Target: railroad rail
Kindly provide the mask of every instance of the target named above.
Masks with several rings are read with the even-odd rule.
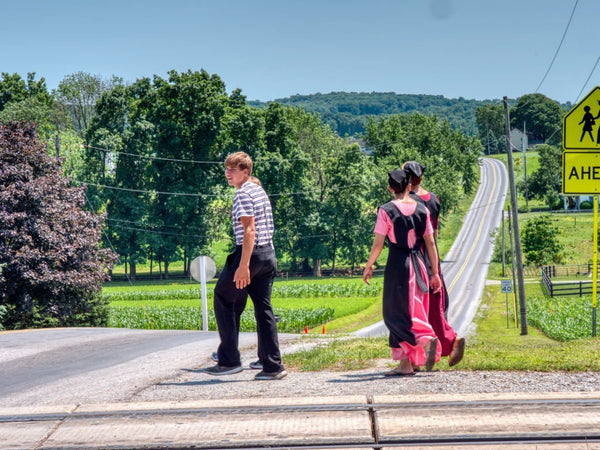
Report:
[[[1,441],[2,430],[16,427],[21,431],[47,424],[47,432],[31,448],[61,448],[76,445],[80,448],[141,448],[272,449],[323,449],[479,445],[569,444],[600,442],[600,398],[579,398],[448,401],[386,402],[367,397],[366,402],[341,403],[198,407],[170,408],[135,407],[110,410],[77,410],[66,412],[0,414],[0,447],[20,448]]]

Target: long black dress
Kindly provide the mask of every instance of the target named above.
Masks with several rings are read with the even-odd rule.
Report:
[[[388,238],[389,252],[384,274],[383,301],[383,314],[384,322],[389,330],[389,345],[393,348],[399,348],[401,342],[406,342],[414,346],[418,345],[415,336],[411,329],[413,322],[409,306],[411,265],[414,272],[418,289],[426,296],[428,289],[428,282],[422,278],[419,261],[423,262],[423,256],[421,250],[424,245],[423,238],[427,223],[428,211],[422,203],[417,202],[414,213],[410,215],[404,215],[393,202],[389,202],[381,207],[390,218],[394,228],[395,237],[397,242],[393,244]],[[416,242],[409,246],[409,231],[415,229]]]

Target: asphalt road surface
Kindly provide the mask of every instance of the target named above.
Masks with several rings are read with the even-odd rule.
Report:
[[[218,337],[215,332],[86,328],[30,330],[18,332],[0,332],[0,406],[17,406],[69,404],[74,402],[85,403],[122,402],[135,398],[137,393],[172,377],[176,373],[196,371],[198,367],[211,364],[210,355],[218,346]],[[499,224],[507,186],[507,177],[502,162],[483,158],[481,168],[481,184],[473,205],[467,214],[463,228],[442,266],[450,296],[449,321],[459,333],[465,335],[479,305],[492,249],[491,233]],[[241,333],[240,348],[246,349],[244,365],[255,358],[256,333]],[[383,334],[387,332],[381,321],[378,332],[371,326],[364,335]],[[280,335],[281,344],[294,342],[299,336]]]
[[[136,392],[158,383],[178,372],[196,369],[200,366],[211,364],[210,355],[218,346],[218,336],[216,332],[168,330],[140,330],[93,328],[61,328],[0,333],[0,404],[4,406],[22,406],[72,403],[76,398],[78,402],[94,403],[127,401],[135,396]],[[253,348],[256,344],[256,333],[241,333],[240,338],[240,348]],[[280,337],[285,342],[286,335]]]

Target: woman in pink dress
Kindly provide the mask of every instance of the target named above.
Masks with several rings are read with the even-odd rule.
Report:
[[[465,345],[465,338],[459,337],[447,320],[448,300],[448,294],[440,264],[438,264],[438,270],[441,280],[441,289],[436,292],[430,291],[429,299],[430,303],[428,319],[438,338],[438,344],[441,348],[441,357],[448,356],[448,362],[449,366],[453,366],[459,363],[463,357]],[[403,169],[408,172],[410,177],[411,191],[410,195],[416,200],[424,203],[429,211],[434,232],[434,238],[437,242],[439,223],[439,215],[441,207],[439,199],[435,194],[424,189],[421,185],[422,180],[425,169],[421,164],[415,161],[410,161],[403,164]],[[425,260],[428,271],[432,268],[425,254]]]
[[[429,212],[426,207],[409,196],[409,176],[406,171],[397,169],[388,174],[388,188],[395,198],[379,208],[377,222],[374,230],[375,236],[370,255],[363,273],[363,280],[368,284],[372,276],[373,266],[384,246],[387,237],[389,252],[384,274],[383,303],[383,319],[389,331],[389,344],[392,350],[392,359],[399,362],[398,366],[383,375],[388,376],[403,376],[414,375],[414,367],[425,366],[428,371],[432,370],[433,366],[440,358],[441,350],[438,346],[436,336],[428,320],[429,296],[429,284],[435,292],[441,288],[441,282],[438,271],[438,259]],[[431,261],[435,261],[429,278],[421,250],[424,246]]]

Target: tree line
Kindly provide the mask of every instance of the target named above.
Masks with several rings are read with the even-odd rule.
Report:
[[[341,136],[356,136],[364,134],[369,118],[402,114],[418,113],[437,116],[448,121],[452,128],[457,129],[468,135],[479,135],[484,143],[490,143],[490,136],[494,137],[494,146],[504,135],[504,120],[501,99],[476,100],[462,98],[452,99],[439,95],[380,93],[333,92],[325,94],[296,95],[272,101],[284,105],[301,107],[307,111],[316,113]],[[521,127],[524,119],[534,119],[531,123],[532,129],[545,120],[548,113],[557,106],[561,109],[567,111],[573,106],[569,103],[562,105],[540,94],[532,94],[508,101],[517,115],[512,121],[513,125]],[[270,102],[248,101],[249,105],[265,109]],[[536,117],[538,109],[548,109],[540,112],[543,117]],[[528,103],[528,108],[516,113]],[[533,98],[536,102],[528,102]]]

